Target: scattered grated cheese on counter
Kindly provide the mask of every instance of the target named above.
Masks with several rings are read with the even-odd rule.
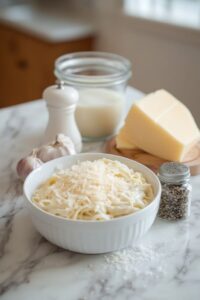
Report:
[[[107,266],[113,268],[117,271],[122,272],[124,280],[126,277],[129,273],[137,275],[143,274],[143,276],[153,277],[157,277],[162,276],[164,272],[160,263],[161,258],[163,254],[158,254],[152,247],[136,246],[132,248],[127,248],[117,252],[111,253],[104,255],[105,263],[106,261]]]

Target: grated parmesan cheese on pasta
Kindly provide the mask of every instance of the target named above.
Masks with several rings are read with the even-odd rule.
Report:
[[[33,195],[32,200],[35,204],[45,211],[55,215],[70,219],[93,220],[107,220],[133,213],[143,208],[149,204],[153,198],[153,191],[151,186],[140,172],[136,172],[120,162],[107,159],[99,159],[94,161],[86,161],[80,162],[67,169],[55,172],[49,179],[36,189]]]

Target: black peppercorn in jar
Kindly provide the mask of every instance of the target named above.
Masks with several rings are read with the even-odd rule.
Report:
[[[189,168],[185,165],[180,163],[172,162],[162,164],[159,170],[158,176],[161,182],[162,190],[160,206],[158,214],[161,218],[169,220],[175,220],[185,218],[189,216],[190,212],[191,196],[191,192],[192,188],[190,182],[190,172]]]

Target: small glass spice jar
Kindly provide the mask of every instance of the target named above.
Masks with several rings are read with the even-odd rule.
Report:
[[[190,172],[189,168],[185,165],[180,163],[172,162],[169,162],[162,164],[159,170],[158,176],[161,182],[162,188],[161,200],[159,209],[158,216],[164,219],[171,220],[176,220],[188,217],[190,215],[191,195],[192,188],[190,182]]]

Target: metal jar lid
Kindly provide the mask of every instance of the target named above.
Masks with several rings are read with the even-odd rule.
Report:
[[[173,162],[168,162],[163,164],[162,164],[159,170],[159,171],[158,175],[161,181],[167,183],[172,183],[179,184],[188,181],[190,177],[190,169],[185,165],[181,163]]]

